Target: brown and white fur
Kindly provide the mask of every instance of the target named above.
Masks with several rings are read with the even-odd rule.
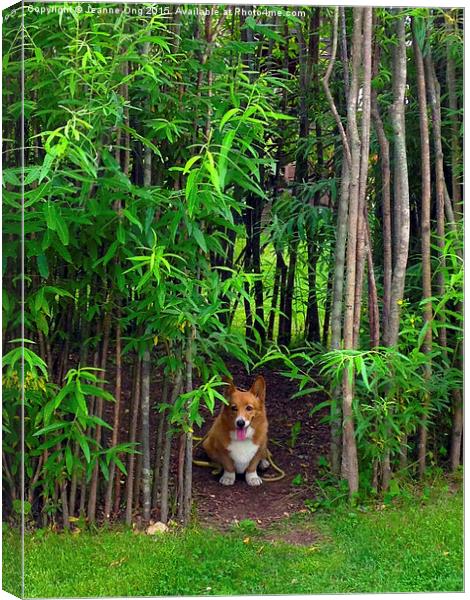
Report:
[[[219,481],[224,485],[234,485],[237,473],[244,474],[247,484],[251,486],[258,486],[263,482],[257,473],[257,467],[266,468],[270,465],[267,460],[268,423],[265,408],[266,385],[263,376],[258,376],[248,392],[239,390],[230,382],[226,394],[228,404],[223,407],[213,424],[203,443],[203,447],[211,459],[225,469]]]

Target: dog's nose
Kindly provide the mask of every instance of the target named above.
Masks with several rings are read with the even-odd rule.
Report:
[[[241,429],[245,427],[245,420],[242,418],[238,418],[236,421],[236,426]]]

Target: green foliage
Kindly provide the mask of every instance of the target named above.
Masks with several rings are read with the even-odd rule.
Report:
[[[233,531],[237,533],[238,532],[244,535],[255,535],[261,533],[261,531],[256,522],[251,519],[243,519],[238,522],[232,527]]]
[[[24,361],[26,472],[35,499],[44,498],[49,511],[59,508],[58,486],[91,474],[97,464],[106,480],[111,461],[125,474],[122,454],[139,450],[128,443],[110,447],[107,421],[97,417],[94,405],[113,401],[107,388],[113,366],[105,355],[106,374],[77,363],[91,364],[104,348],[108,320],[112,334],[120,323],[124,361],[150,350],[152,369],[171,382],[184,379],[179,397],[155,402],[174,432],[190,432],[224,399],[220,382],[232,358],[248,369],[272,363],[299,386],[294,396],[326,394],[315,410],[340,408],[337,394],[345,375],[355,382],[354,415],[362,465],[398,457],[407,436],[414,435],[419,424],[448,426],[451,392],[462,387],[462,223],[448,224],[445,240],[432,239],[432,274],[444,281],[445,295],[431,298],[433,318],[429,325],[423,321],[418,178],[410,178],[414,225],[397,348],[370,348],[368,317],[363,311],[357,351],[328,350],[328,325],[319,344],[307,343],[307,313],[315,302],[320,328],[329,322],[340,183],[341,143],[322,88],[312,85],[325,74],[331,39],[330,9],[325,8],[320,20],[318,63],[312,64],[314,9],[309,7],[303,20],[280,8],[278,20],[230,17],[225,20],[210,19],[211,36],[199,17],[188,13],[174,20],[157,10],[149,14],[78,12],[25,12],[23,54],[14,19],[5,22],[3,67],[5,84],[3,196],[4,200],[3,321],[4,340],[26,336],[39,350],[16,347],[4,356],[4,432],[12,487],[19,483],[20,362]],[[394,134],[389,112],[392,99],[392,54],[396,45],[395,20],[405,15],[407,29],[413,17],[420,47],[443,66],[449,52],[459,76],[464,65],[460,10],[409,8],[399,11],[377,8],[373,40],[381,52],[372,84],[389,138]],[[380,299],[384,286],[380,162],[376,135],[372,129],[367,198],[374,268]],[[409,46],[406,124],[410,173],[419,170],[416,76]],[[291,349],[276,345],[276,329],[287,310],[287,298],[292,301]],[[442,90],[445,161],[450,164],[452,113]],[[337,59],[330,83],[341,114],[345,86]],[[24,170],[17,138],[22,125],[20,73],[24,72]],[[276,284],[284,293],[291,264],[294,277],[283,306],[273,301]],[[298,133],[304,87],[308,135]],[[283,181],[282,169],[296,160],[298,169],[293,182]],[[427,326],[432,328],[433,344],[430,354],[422,352]],[[295,447],[300,430],[298,421],[292,429],[289,445]],[[351,33],[351,11],[346,11],[346,35]],[[461,83],[456,90],[458,106],[463,106]],[[447,348],[437,343],[445,327]],[[438,453],[446,455],[445,440],[440,439]],[[300,163],[305,164],[305,180],[299,181]],[[270,322],[273,345],[265,344]]]
[[[170,410],[170,421],[173,423],[178,423],[185,429],[192,429],[194,423],[199,426],[203,424],[203,419],[200,413],[201,404],[206,406],[213,415],[217,399],[226,404],[227,400],[218,389],[226,384],[218,380],[217,376],[213,375],[208,382],[190,391],[180,395],[173,405],[166,405]],[[165,405],[159,405],[163,408]]]
[[[305,482],[303,476],[299,473],[295,475],[292,480],[292,485],[296,486],[300,486],[304,484]]]
[[[70,596],[149,595],[162,594],[185,595],[197,593],[201,595],[398,592],[462,591],[463,585],[462,495],[450,493],[441,486],[424,505],[416,494],[400,507],[376,505],[365,511],[347,509],[325,514],[318,512],[313,523],[309,515],[280,523],[246,540],[245,532],[221,533],[194,528],[159,536],[157,543],[153,537],[120,530],[101,531],[99,536],[87,532],[57,535],[46,532],[27,533],[25,539],[26,565],[25,590],[28,597]],[[313,531],[316,535],[315,545],[303,547],[287,544],[281,540],[285,531]],[[8,582],[14,571],[12,548],[14,531],[4,533],[4,572]],[[166,565],[165,569],[154,568],[156,563]]]
[[[103,380],[99,379],[96,373],[99,369],[84,367],[69,370],[64,379],[64,385],[60,387],[50,382],[46,366],[40,357],[28,347],[17,346],[3,357],[3,392],[4,396],[3,413],[3,449],[10,459],[9,465],[11,478],[18,477],[21,466],[21,432],[18,425],[21,414],[22,401],[24,401],[24,466],[27,486],[31,492],[40,485],[45,501],[44,511],[56,510],[47,499],[53,498],[55,486],[71,480],[73,475],[90,477],[94,467],[98,462],[106,477],[111,458],[125,474],[125,467],[116,454],[133,450],[129,444],[125,444],[104,448],[95,439],[94,432],[97,427],[111,427],[102,419],[88,412],[89,398],[102,398],[107,401],[113,401],[113,396],[102,388]],[[24,371],[22,376],[23,356],[24,360]]]
[[[290,435],[289,444],[290,448],[294,448],[296,444],[301,431],[301,423],[300,421],[296,421],[293,425],[290,431]]]
[[[145,336],[129,336],[125,350],[142,349],[150,339],[159,339],[167,349],[165,366],[174,372],[180,367],[171,360],[174,348],[184,343],[187,327],[196,327],[194,355],[204,381],[211,380],[221,367],[214,351],[218,344],[247,364],[248,356],[244,339],[221,326],[221,317],[244,291],[245,274],[215,268],[213,256],[224,256],[228,232],[237,230],[233,216],[241,213],[245,200],[234,198],[234,191],[264,196],[259,169],[270,161],[260,142],[269,136],[277,120],[293,118],[273,111],[273,99],[284,78],[262,73],[252,82],[233,55],[227,55],[223,45],[216,49],[211,61],[217,93],[210,105],[202,98],[195,76],[193,54],[205,45],[203,39],[190,44],[191,36],[182,31],[180,48],[163,15],[135,19],[123,13],[115,20],[97,19],[86,11],[67,20],[53,13],[43,18],[50,26],[38,27],[36,19],[26,16],[27,54],[24,73],[32,96],[39,77],[41,92],[31,107],[29,137],[32,143],[41,142],[43,156],[27,156],[25,205],[32,210],[26,214],[26,272],[39,271],[40,280],[27,278],[26,322],[28,330],[50,336],[56,334],[54,315],[68,306],[81,311],[89,322],[97,312],[99,299],[94,283],[97,277],[105,286],[115,285],[114,295],[125,308],[122,322],[145,328]],[[110,148],[119,147],[125,137],[151,151],[154,168],[165,175],[160,184],[144,188],[136,183]],[[5,169],[6,231],[15,229],[20,198],[18,168]],[[4,326],[15,326],[18,312],[15,294],[4,293]],[[195,130],[201,128],[210,114],[208,137],[202,144],[190,144]],[[189,422],[201,419],[187,396],[177,407],[190,412]],[[67,275],[50,286],[50,277],[60,265],[66,265]],[[7,77],[20,67],[20,57],[10,52]],[[8,240],[5,256],[18,255],[20,239]],[[188,81],[183,104],[177,90],[181,80]],[[142,44],[151,43],[151,52],[143,55]],[[13,31],[8,31],[5,44],[13,43]],[[138,106],[144,97],[148,99],[144,108]],[[137,116],[142,128],[132,126]],[[11,109],[5,124],[14,117]],[[96,296],[90,301],[90,288]],[[215,363],[210,371],[205,365]]]

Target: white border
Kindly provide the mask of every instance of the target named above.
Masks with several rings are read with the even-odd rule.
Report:
[[[193,4],[208,5],[212,4],[249,5],[302,6],[334,6],[338,5],[348,7],[357,6],[364,3],[352,0],[342,0],[341,2],[323,1],[314,2],[310,0],[299,1],[295,0],[265,0],[258,3],[252,2],[217,2],[209,0],[203,1],[181,2],[172,0],[165,2],[148,2],[148,4],[174,5],[181,4]],[[404,2],[400,0],[376,0],[372,2],[363,4],[378,7],[422,7],[437,8],[441,7],[450,8],[454,7],[465,8],[466,3],[461,0],[454,1],[444,0],[412,1]],[[277,595],[255,596],[221,596],[228,599],[234,598],[247,599],[272,600],[296,598],[319,598],[324,596],[329,599],[343,600],[346,594],[326,594],[322,595]],[[373,598],[379,600],[391,599],[405,594],[397,593],[387,594],[348,594],[360,599]],[[458,600],[462,599],[462,593],[438,593],[429,594],[435,600]],[[2,10],[19,3],[11,0],[0,0],[0,9]],[[109,0],[79,0],[75,2],[70,3],[110,3]],[[130,0],[122,1],[110,0],[123,4],[146,4],[140,0]],[[470,453],[464,439],[464,462],[468,464]],[[12,599],[16,597],[0,589],[0,599]],[[61,3],[65,0],[34,0],[40,4]],[[467,165],[466,138],[464,144],[464,165]],[[207,596],[192,596],[187,598],[196,599],[207,600]],[[466,128],[468,125],[468,111],[465,111],[464,121]],[[465,250],[466,263],[470,255],[470,251],[466,245]],[[409,593],[405,595],[420,596],[427,595],[425,593]],[[156,598],[179,598],[178,596],[154,597]],[[465,47],[465,63],[468,64],[467,59],[467,47]],[[465,83],[465,97],[467,97],[467,77]],[[1,548],[0,550],[0,571],[1,569]],[[465,305],[465,316],[467,316],[467,310]],[[467,344],[465,339],[465,350],[467,350]],[[465,414],[465,425],[467,425],[467,419]],[[1,77],[0,79],[0,94],[1,92]],[[466,297],[467,285],[464,292]],[[1,259],[1,247],[0,249],[0,261]],[[139,597],[127,597],[131,599]],[[109,599],[114,600],[114,596]]]

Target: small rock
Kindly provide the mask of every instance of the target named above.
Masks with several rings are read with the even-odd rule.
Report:
[[[168,526],[165,524],[161,522],[156,522],[156,523],[149,525],[149,526],[146,530],[147,535],[154,535],[159,533],[163,533],[167,531],[168,531]]]

